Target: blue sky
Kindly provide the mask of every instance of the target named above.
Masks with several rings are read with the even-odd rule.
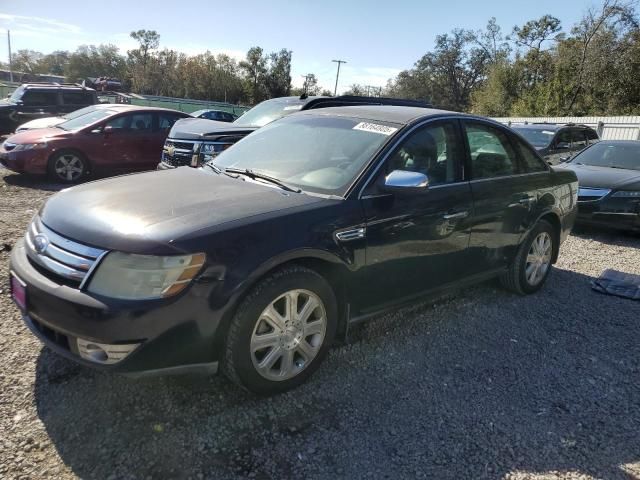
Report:
[[[333,90],[336,66],[331,60],[337,58],[348,60],[341,70],[339,92],[354,83],[384,86],[387,79],[408,68],[433,46],[435,36],[455,28],[481,29],[490,17],[495,16],[505,32],[509,32],[513,26],[548,13],[560,18],[566,31],[595,3],[589,0],[449,0],[445,2],[429,0],[398,0],[392,3],[356,0],[326,0],[322,2],[276,0],[144,1],[128,1],[110,0],[106,2],[66,0],[62,2],[51,0],[2,0],[0,8],[0,34],[9,28],[12,33],[12,50],[28,48],[47,53],[56,49],[72,49],[81,44],[114,43],[124,52],[135,45],[128,33],[141,28],[157,30],[161,36],[161,45],[194,54],[208,50],[227,53],[238,58],[243,57],[250,46],[259,45],[268,52],[286,48],[293,50],[293,85],[300,85],[304,73],[316,73],[321,85]],[[7,57],[6,39],[0,38],[0,56],[5,62]]]

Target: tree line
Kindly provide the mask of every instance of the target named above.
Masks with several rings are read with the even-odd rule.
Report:
[[[458,28],[435,37],[435,45],[411,67],[388,81],[385,87],[353,85],[344,93],[425,100],[441,108],[493,116],[560,116],[640,114],[640,31],[635,0],[603,0],[599,6],[590,8],[576,24],[566,31],[559,19],[549,14],[514,27],[505,33],[495,18],[491,18],[484,29],[477,31]],[[122,54],[116,45],[82,45],[75,52],[57,51],[46,55],[32,50],[20,50],[13,56],[13,71],[61,75],[71,82],[89,77],[106,76],[120,79],[126,89],[137,93],[254,104],[269,98],[290,95],[331,95],[331,91],[321,88],[314,74],[307,74],[303,88],[294,89],[291,83],[292,50],[285,49],[268,53],[258,46],[249,49],[244,59],[239,61],[225,54],[214,55],[210,52],[190,56],[172,49],[160,48],[160,35],[154,30],[138,30],[130,34],[139,46]]]
[[[485,29],[480,31],[457,29],[436,37],[434,49],[419,59],[411,69],[403,71],[394,79],[390,80],[382,93],[394,97],[426,99],[441,108],[493,116],[564,116],[640,114],[640,34],[635,1],[605,0],[600,6],[590,8],[568,32],[564,30],[558,18],[546,15],[514,27],[506,36],[494,18],[490,19]]]
[[[137,30],[129,35],[138,42],[138,47],[121,54],[119,48],[113,44],[93,45],[82,45],[74,51],[57,51],[47,54],[31,50],[19,50],[12,56],[12,71],[30,74],[48,74],[64,76],[68,82],[79,82],[85,79],[105,76],[121,80],[124,90],[144,94],[255,104],[267,98],[290,95],[292,91],[291,80],[291,69],[292,51],[284,48],[276,52],[267,53],[258,46],[250,48],[245,59],[239,61],[225,54],[215,55],[208,51],[202,54],[190,56],[172,49],[160,48],[160,36],[155,30]]]

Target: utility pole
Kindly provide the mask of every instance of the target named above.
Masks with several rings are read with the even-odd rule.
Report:
[[[337,94],[337,89],[339,76],[341,64],[343,63],[347,63],[346,61],[337,59],[338,60],[335,59],[331,61],[334,62],[338,64],[337,69],[336,79],[334,91],[334,96],[338,95]]]
[[[310,78],[314,75],[312,74],[308,74],[304,75],[300,75],[305,79],[303,86],[303,90],[304,94],[308,94],[308,84],[309,78]]]
[[[7,30],[8,51],[9,69],[10,77],[10,81],[13,82],[12,63],[11,43],[10,38],[10,32],[11,31]]]

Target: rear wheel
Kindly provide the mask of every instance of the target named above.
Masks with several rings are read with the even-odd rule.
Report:
[[[49,161],[49,176],[53,181],[67,183],[76,183],[82,180],[88,173],[88,163],[85,156],[75,151],[68,150],[56,153]]]
[[[260,282],[242,302],[230,325],[222,364],[223,370],[232,381],[253,392],[260,394],[271,394],[285,391],[300,385],[317,369],[332,343],[337,323],[337,310],[335,297],[331,288],[324,278],[314,271],[300,266],[291,266],[278,271]]]
[[[515,258],[509,269],[501,278],[502,284],[508,289],[520,294],[529,294],[538,291],[544,284],[552,268],[552,261],[554,252],[557,247],[555,243],[555,234],[553,226],[545,220],[541,220],[530,233],[526,239],[521,245]]]

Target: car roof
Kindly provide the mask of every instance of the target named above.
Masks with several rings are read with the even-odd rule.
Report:
[[[640,141],[638,140],[602,140],[596,144],[605,146],[608,144],[616,145],[620,145],[635,146],[640,147]]]
[[[114,109],[130,111],[155,111],[177,113],[184,113],[177,110],[166,108],[159,107],[143,106],[124,104],[100,104],[105,106],[104,108],[110,109]],[[185,115],[189,115],[185,113]]]
[[[467,116],[466,114],[430,108],[385,105],[360,105],[356,106],[327,107],[320,109],[315,109],[303,111],[293,115],[305,115],[347,117],[376,121],[381,121],[399,124],[408,124],[418,119],[446,115]]]
[[[566,126],[564,125],[553,124],[547,123],[526,123],[528,124],[520,123],[511,123],[511,128],[533,129],[540,130],[551,130],[556,131]]]

